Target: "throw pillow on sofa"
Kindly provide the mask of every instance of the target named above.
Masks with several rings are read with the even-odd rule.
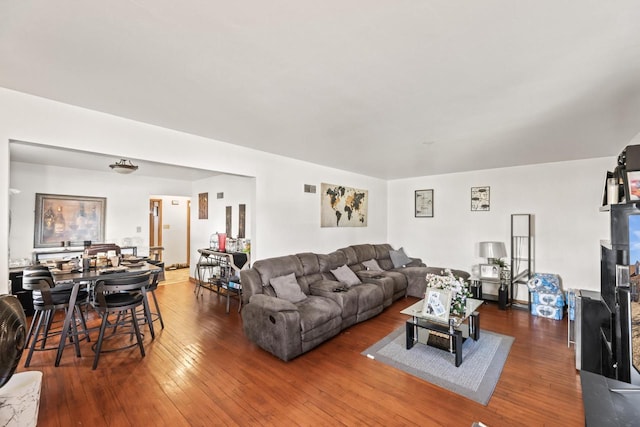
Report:
[[[411,263],[411,259],[407,256],[402,247],[397,250],[390,250],[389,252],[391,260],[395,268],[403,267],[410,263]]]
[[[384,271],[379,265],[375,259],[373,259],[366,261],[362,262],[363,266],[368,270],[373,271]]]
[[[301,290],[294,273],[288,275],[271,278],[270,283],[274,290],[278,298],[281,298],[289,301],[293,303],[299,302],[303,300],[307,297]]]
[[[344,265],[330,271],[336,278],[339,282],[344,283],[348,287],[362,283],[357,276],[348,266]]]

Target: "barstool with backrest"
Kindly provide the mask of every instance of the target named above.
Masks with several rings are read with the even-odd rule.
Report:
[[[30,348],[25,362],[25,367],[29,367],[34,351],[58,350],[59,345],[58,341],[54,346],[47,347],[47,341],[53,337],[61,335],[62,327],[55,327],[55,324],[64,321],[54,319],[56,312],[63,311],[65,316],[68,310],[72,310],[73,320],[69,326],[70,330],[67,334],[70,342],[74,344],[77,358],[81,356],[79,345],[80,338],[77,326],[77,319],[80,319],[83,330],[84,339],[89,339],[86,323],[80,305],[88,299],[86,291],[79,292],[77,300],[73,307],[69,307],[73,284],[55,286],[50,273],[47,269],[26,269],[23,275],[23,288],[33,292],[34,313],[27,337],[25,347]]]
[[[144,293],[150,282],[150,271],[142,273],[137,273],[104,278],[97,281],[95,287],[95,295],[92,305],[102,318],[98,340],[94,347],[95,356],[93,365],[93,369],[97,368],[101,353],[126,349],[136,345],[139,347],[141,355],[145,357],[145,352],[136,312],[138,307],[144,307]],[[136,338],[136,343],[103,350],[106,328],[113,328],[113,332],[108,339],[124,334],[128,335],[135,334]],[[109,315],[116,315],[115,319],[109,320]],[[129,326],[130,330],[122,329]],[[121,328],[120,332],[117,332],[117,328]]]
[[[153,323],[154,322],[159,320],[162,329],[164,329],[164,323],[158,302],[155,293],[158,287],[160,280],[162,270],[158,271],[152,272],[150,278],[150,283],[145,292],[143,293],[146,300],[145,305],[144,321],[149,324],[151,335],[152,333],[152,338],[155,338],[155,333]],[[150,294],[156,311],[151,311],[151,305],[149,301],[149,296]],[[157,267],[163,268],[164,264],[163,262],[162,265],[157,264]]]

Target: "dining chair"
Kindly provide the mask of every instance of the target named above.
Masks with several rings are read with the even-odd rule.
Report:
[[[142,357],[145,356],[143,338],[135,311],[146,304],[144,294],[150,283],[150,271],[145,272],[108,277],[96,281],[94,292],[93,307],[102,318],[98,340],[92,348],[95,353],[92,370],[97,368],[101,353],[122,350],[138,346]],[[114,340],[119,336],[126,335],[130,337],[135,334],[136,342],[122,345],[114,344],[108,348],[103,348],[105,339]],[[114,331],[106,338],[105,334],[108,327]]]
[[[158,287],[160,281],[161,275],[161,271],[158,271],[151,274],[150,283],[149,287],[146,289],[145,296],[147,299],[147,308],[148,316],[147,320],[153,328],[153,322],[159,321],[162,329],[164,329],[164,323],[159,305],[155,293]],[[149,302],[149,294],[153,300],[154,310],[156,311],[151,311],[151,306]],[[157,266],[163,267],[165,263],[161,263],[163,264]]]
[[[25,344],[25,348],[29,349],[25,363],[25,367],[29,367],[34,351],[58,350],[60,346],[64,347],[69,344],[73,344],[77,358],[81,356],[79,344],[81,339],[90,340],[84,316],[80,306],[87,301],[87,291],[80,291],[75,304],[70,307],[70,302],[73,284],[67,284],[55,286],[49,270],[37,270],[27,270],[23,277],[23,288],[33,292],[34,313]],[[57,312],[63,311],[66,318],[69,309],[73,319],[66,334],[70,342],[63,345],[58,341],[53,345],[47,346],[47,342],[54,337],[62,336],[62,319],[55,319]],[[82,327],[82,338],[77,326],[79,320]]]

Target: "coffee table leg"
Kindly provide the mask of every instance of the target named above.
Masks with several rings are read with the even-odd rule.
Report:
[[[414,344],[414,333],[415,327],[413,323],[409,321],[407,322],[406,323],[406,349],[408,350],[412,348]]]
[[[478,312],[474,312],[469,316],[470,335],[473,340],[476,341],[479,339],[480,335],[480,327],[479,314]]]
[[[462,332],[458,330],[454,332],[454,336],[453,337],[455,341],[454,347],[455,349],[455,366],[458,367],[461,365],[462,361],[462,343],[463,345]]]

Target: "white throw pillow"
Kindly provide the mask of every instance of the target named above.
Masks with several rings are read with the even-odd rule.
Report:
[[[344,284],[348,287],[362,283],[357,276],[348,266],[344,265],[330,271],[335,276],[337,280]]]
[[[270,284],[274,289],[277,297],[287,300],[293,303],[299,302],[303,300],[307,297],[302,291],[297,281],[294,273],[291,274],[270,279]]]

